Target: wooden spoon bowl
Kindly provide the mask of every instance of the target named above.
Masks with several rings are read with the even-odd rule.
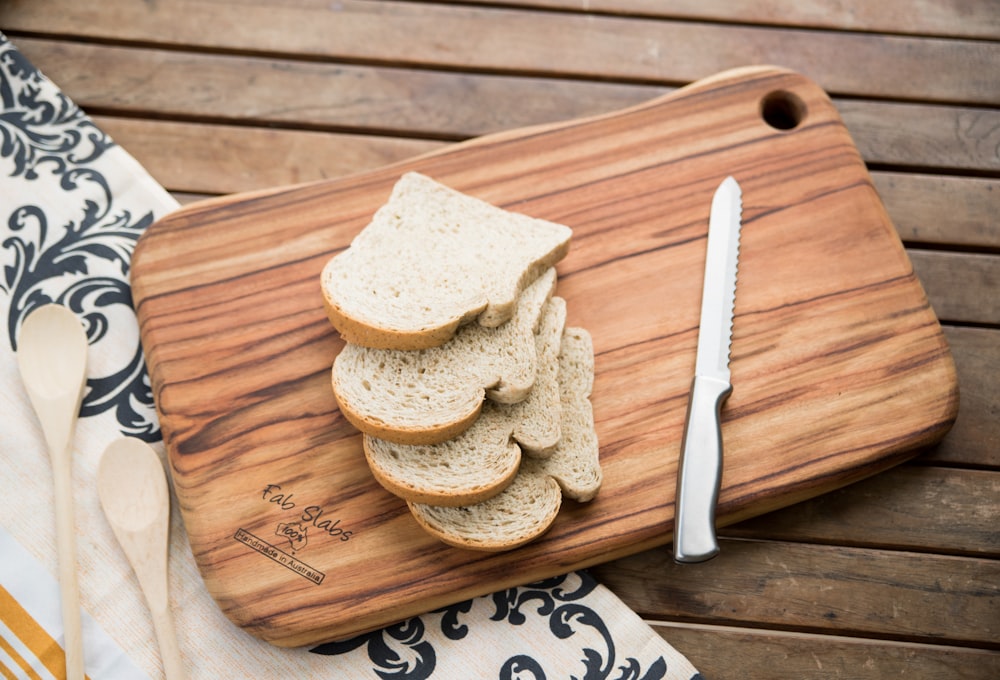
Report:
[[[150,446],[135,438],[122,438],[111,443],[104,452],[98,469],[98,491],[102,507],[116,537],[132,566],[150,608],[166,677],[171,680],[185,677],[169,604],[167,579],[170,500],[165,471],[158,455]]]

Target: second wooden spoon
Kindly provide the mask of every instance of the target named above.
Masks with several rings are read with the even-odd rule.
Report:
[[[166,678],[172,680],[186,678],[182,663],[169,605],[167,573],[170,499],[163,464],[154,450],[142,441],[134,438],[123,438],[114,441],[106,449],[100,462],[98,474],[98,492],[105,515],[134,570],[151,611]]]

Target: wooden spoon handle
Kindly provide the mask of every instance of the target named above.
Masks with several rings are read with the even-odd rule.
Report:
[[[151,609],[154,627],[158,642],[166,680],[185,680],[186,676],[172,617],[168,604],[161,608],[155,607]]]
[[[66,664],[66,676],[68,680],[84,680],[84,666],[79,593],[77,577],[77,567],[72,487],[70,465],[53,465],[57,552],[58,558],[58,577],[61,593],[61,608],[65,639],[64,647]]]
[[[118,525],[112,527],[120,544],[133,567],[151,614],[155,632],[159,646],[165,676],[167,680],[183,680],[187,677],[184,668],[169,603],[167,548],[169,527],[164,513],[150,526],[138,531],[131,531]]]

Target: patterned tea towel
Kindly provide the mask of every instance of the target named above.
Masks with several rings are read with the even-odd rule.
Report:
[[[177,207],[175,200],[0,34],[0,317],[5,321],[0,346],[0,550],[0,674],[7,678],[64,678],[51,469],[41,432],[21,382],[16,361],[18,331],[30,312],[51,301],[72,309],[84,324],[89,340],[88,379],[75,439],[73,469],[76,540],[87,675],[93,679],[163,678],[151,617],[136,580],[100,509],[95,478],[98,461],[108,443],[124,434],[146,440],[164,455],[130,295],[129,264],[135,241],[147,226]],[[466,601],[353,639],[296,650],[276,648],[249,635],[227,620],[203,586],[174,501],[169,549],[170,595],[181,651],[189,678],[545,678],[686,679],[699,677],[692,665],[607,589],[582,571]]]

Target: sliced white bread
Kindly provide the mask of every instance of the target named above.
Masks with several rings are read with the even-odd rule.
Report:
[[[562,418],[562,438],[550,457],[542,459],[523,458],[515,480],[500,493],[480,503],[461,507],[445,507],[409,502],[409,507],[418,524],[433,536],[452,546],[480,551],[501,551],[516,548],[541,536],[551,527],[559,510],[564,495],[579,501],[591,500],[599,489],[602,477],[598,459],[598,445],[589,397],[593,381],[593,350],[589,333],[575,327],[564,334],[560,356],[560,382],[563,387]],[[577,393],[576,389],[583,389],[585,394]]]
[[[538,359],[535,338],[545,304],[550,298],[555,286],[555,269],[549,269],[524,290],[509,322],[493,329],[475,324],[467,325],[443,346],[409,351],[368,348],[348,343],[336,358],[332,372],[333,391],[344,416],[363,433],[397,443],[414,444],[438,443],[456,437],[470,427],[479,414],[485,397],[501,403],[515,403],[526,398],[535,383]]]
[[[599,461],[599,446],[590,399],[594,376],[594,357],[592,339],[588,332],[581,328],[567,328],[563,336],[559,362],[561,409],[561,438],[551,456],[537,461],[539,471],[554,478],[561,488],[564,496],[580,502],[592,500],[599,490],[602,482],[602,472]]]
[[[547,304],[536,338],[536,351],[538,358],[535,384],[525,400],[505,406],[506,416],[513,426],[512,437],[526,454],[538,457],[550,456],[561,439],[561,390],[559,376],[559,359],[567,314],[565,300],[554,296]]]
[[[557,296],[547,303],[535,341],[538,357],[538,369],[535,385],[524,400],[516,404],[501,404],[487,400],[479,416],[470,428],[457,437],[437,444],[414,445],[400,444],[365,435],[364,450],[368,464],[376,480],[390,492],[408,501],[441,506],[458,506],[479,503],[499,493],[510,484],[517,472],[522,450],[538,455],[550,455],[560,440],[560,413],[559,354],[566,316],[566,302]]]
[[[325,305],[330,321],[348,343],[376,348],[409,350],[440,346],[452,338],[460,326],[475,319],[484,327],[496,327],[511,319],[519,295],[537,277],[567,255],[572,231],[566,226],[507,211],[447,187],[423,175],[413,172],[404,174],[396,184],[388,200],[347,249],[333,257],[324,268],[321,280]]]
[[[478,503],[497,494],[514,480],[521,458],[521,448],[512,440],[510,423],[502,412],[502,405],[486,401],[480,415],[470,428],[455,438],[437,444],[423,445],[398,444],[366,435],[364,439],[365,456],[374,477],[387,490],[405,500],[443,506],[455,506]]]
[[[501,493],[479,504],[459,507],[447,507],[409,503],[411,512],[419,525],[426,531],[445,543],[455,547],[490,552],[496,552],[513,549],[534,540],[546,532],[554,521],[561,505],[562,494],[556,481],[548,475],[527,472],[536,461],[525,458],[522,463],[522,469],[511,484]]]

